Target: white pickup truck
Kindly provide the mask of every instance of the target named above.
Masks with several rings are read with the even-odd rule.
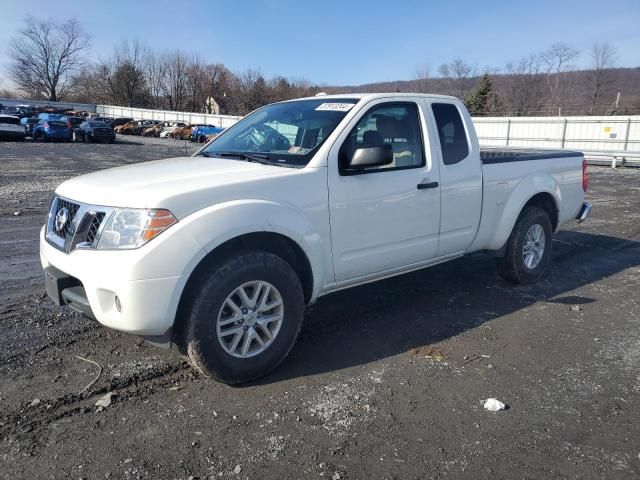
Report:
[[[553,232],[566,221],[586,219],[591,206],[583,202],[587,184],[586,164],[581,153],[562,151],[500,150],[481,151],[470,116],[461,102],[453,97],[411,94],[356,94],[299,99],[268,105],[245,117],[191,157],[167,159],[101,171],[66,181],[57,188],[41,237],[40,252],[48,294],[60,305],[66,305],[111,328],[140,335],[157,344],[176,344],[203,374],[231,384],[257,379],[277,366],[292,348],[302,324],[304,307],[324,294],[434,265],[481,249],[494,253],[500,275],[516,283],[532,283],[541,277],[550,258]]]

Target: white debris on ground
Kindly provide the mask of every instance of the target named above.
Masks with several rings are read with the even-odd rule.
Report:
[[[109,392],[102,397],[96,401],[95,406],[99,408],[105,408],[110,406],[112,402],[112,399],[115,394],[114,392]]]
[[[484,404],[484,408],[489,411],[496,412],[496,411],[505,410],[506,406],[505,404],[494,398],[488,398]]]

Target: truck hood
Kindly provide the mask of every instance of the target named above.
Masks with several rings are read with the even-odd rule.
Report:
[[[241,183],[243,191],[248,185],[268,177],[294,173],[294,169],[245,162],[240,160],[200,157],[179,157],[162,160],[142,163],[109,169],[80,176],[66,181],[59,186],[55,193],[68,199],[99,206],[141,208],[168,208],[178,219],[200,208],[221,201],[219,197],[223,190],[228,191]]]

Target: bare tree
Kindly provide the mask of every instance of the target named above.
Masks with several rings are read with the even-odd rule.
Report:
[[[447,80],[449,94],[456,96],[462,100],[470,86],[470,80],[473,74],[473,68],[463,60],[459,58],[457,58],[447,64],[442,64],[438,69],[438,73]]]
[[[612,81],[612,77],[610,69],[614,66],[617,60],[617,49],[611,44],[607,42],[595,43],[590,50],[591,64],[590,80],[592,92],[591,97],[590,113],[593,114],[597,103],[600,98],[602,89],[604,87]]]
[[[543,91],[543,77],[540,70],[540,61],[538,55],[532,54],[521,58],[517,61],[512,61],[507,63],[505,70],[507,74],[505,78],[505,91],[503,96],[503,100],[508,110],[507,114],[519,116],[535,113],[540,106],[542,101]]]
[[[184,106],[186,97],[188,57],[182,51],[175,51],[164,57],[164,68],[163,91],[169,103],[169,109],[174,110],[181,110]]]
[[[111,96],[116,102],[130,106],[143,104],[147,93],[147,87],[143,68],[144,48],[138,40],[131,41],[123,39],[120,44],[115,47],[111,58],[103,70],[106,74],[105,82]]]
[[[163,82],[165,74],[165,64],[162,60],[162,58],[150,49],[146,49],[143,60],[143,68],[153,108],[160,108],[164,103],[162,98],[163,88]]]
[[[431,70],[430,66],[427,62],[424,65],[418,68],[416,72],[417,90],[420,93],[429,93],[430,81],[431,75],[430,77]]]
[[[51,101],[57,101],[67,93],[73,75],[81,64],[83,52],[89,47],[89,39],[75,19],[59,24],[48,21],[42,21],[32,17],[26,17],[25,25],[9,43],[9,75],[19,89],[28,94],[44,97]]]
[[[551,103],[558,108],[558,112],[561,116],[563,110],[566,105],[567,94],[571,87],[572,77],[567,73],[575,68],[573,63],[579,55],[579,51],[563,43],[555,43],[551,47],[541,54],[540,58],[545,69],[547,84],[551,98]]]
[[[206,69],[206,65],[198,55],[194,54],[189,58],[186,70],[186,80],[185,84],[188,108],[193,112],[201,111],[204,106],[207,96],[207,86],[208,82]]]
[[[247,69],[238,76],[238,87],[236,94],[239,100],[240,113],[245,114],[250,112],[269,102],[269,90],[266,81],[259,70]]]

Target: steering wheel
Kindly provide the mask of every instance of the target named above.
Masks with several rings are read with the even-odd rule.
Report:
[[[288,150],[291,146],[290,141],[283,135],[274,129],[266,125],[259,125],[251,128],[247,134],[247,146],[249,150],[256,151],[268,152],[276,150]]]

